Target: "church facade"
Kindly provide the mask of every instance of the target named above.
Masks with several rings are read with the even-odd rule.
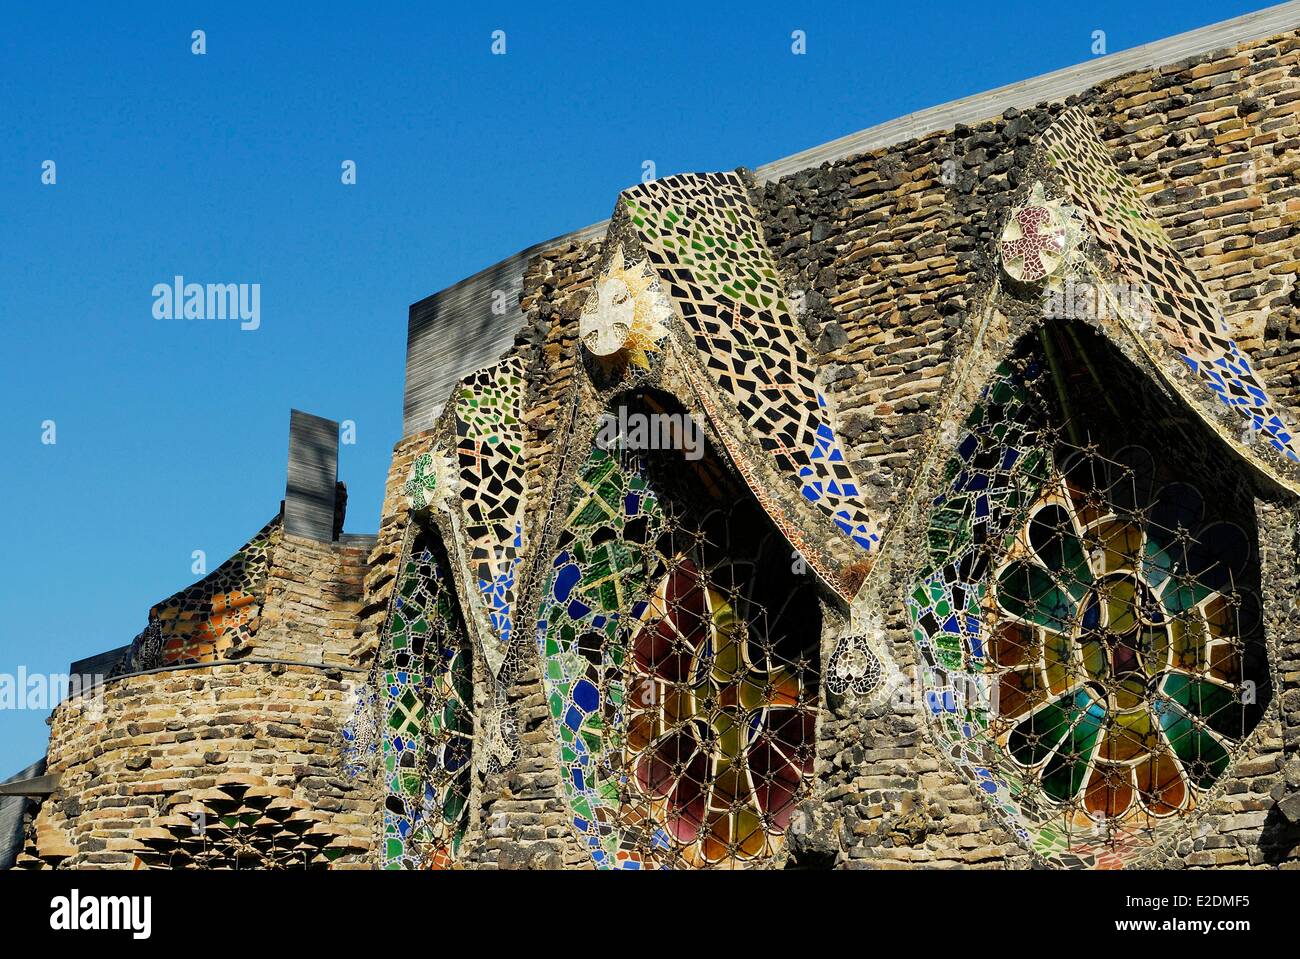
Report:
[[[985,868],[1280,867],[1300,861],[1300,440],[1294,434],[1300,385],[1300,21],[1262,36],[1204,32],[1154,45],[1151,64],[1042,78],[1016,94],[994,91],[806,162],[653,179],[622,191],[607,223],[529,252],[472,284],[412,306],[405,434],[394,448],[378,534],[345,533],[346,491],[337,481],[337,423],[294,412],[285,503],[236,555],[197,584],[156,604],[131,644],[72,667],[103,679],[54,711],[47,763],[29,776],[19,868]],[[460,337],[498,345],[490,358],[447,347]],[[472,311],[506,289],[510,311]]]

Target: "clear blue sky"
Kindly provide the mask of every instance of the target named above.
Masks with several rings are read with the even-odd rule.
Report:
[[[0,673],[66,671],[69,661],[127,642],[144,624],[148,606],[192,581],[191,552],[203,548],[213,568],[274,514],[283,495],[289,408],[357,423],[357,444],[342,450],[339,473],[350,489],[349,531],[375,530],[390,452],[401,431],[407,305],[530,244],[602,219],[650,158],[660,174],[754,166],[921,108],[1087,60],[1094,30],[1104,30],[1112,52],[1264,7],[1259,0],[1186,0],[1164,3],[874,3],[610,4],[263,3],[6,4],[0,19],[0,504],[5,536],[0,561]],[[151,289],[178,274],[196,281],[261,283],[261,328],[154,320]],[[42,755],[46,712],[0,710],[0,778]],[[357,186],[340,184],[340,163],[357,161]],[[506,30],[507,55],[491,56],[491,32]],[[807,55],[789,52],[794,29],[806,31]],[[194,29],[206,30],[207,54],[190,53]],[[41,185],[44,160],[57,163],[57,184]],[[44,420],[56,421],[57,443],[41,444]]]

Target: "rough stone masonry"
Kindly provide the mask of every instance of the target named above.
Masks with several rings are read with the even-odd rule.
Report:
[[[455,387],[435,425],[395,444],[377,536],[303,538],[272,524],[211,577],[157,605],[117,671],[53,713],[45,786],[28,809],[20,866],[31,868],[692,868],[1100,868],[1141,866],[1293,868],[1300,860],[1300,683],[1296,471],[1289,430],[1300,412],[1300,31],[1291,31],[1115,77],[1058,98],[762,182],[747,171],[678,177],[625,190],[603,236],[542,251],[529,260],[518,302],[524,321],[508,354]],[[629,415],[688,414],[703,426],[710,451],[698,465],[659,452],[605,454],[592,443],[597,418],[616,409]],[[1043,296],[1071,284],[1150,295],[1146,316],[1043,317]],[[582,337],[592,327],[623,344],[612,357],[594,355]]]

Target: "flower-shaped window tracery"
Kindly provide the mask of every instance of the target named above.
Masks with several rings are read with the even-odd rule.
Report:
[[[1035,345],[1003,364],[982,395],[949,459],[927,525],[929,561],[912,581],[905,601],[922,665],[926,713],[939,746],[1018,838],[1050,863],[1071,868],[1114,868],[1139,863],[1164,839],[1175,836],[1212,789],[1222,788],[1234,757],[1273,696],[1260,608],[1261,576],[1249,482],[1137,377],[1100,377],[1096,372],[1120,361],[1104,344],[1080,331],[1052,373]],[[1087,417],[1072,424],[1060,403]]]
[[[1120,819],[1136,812],[1159,817],[1186,810],[1227,769],[1230,748],[1245,732],[1242,641],[1259,623],[1254,595],[1236,588],[1251,551],[1244,532],[1233,524],[1203,521],[1204,505],[1195,488],[1177,482],[1152,490],[1150,454],[1135,447],[1121,454],[1129,468],[1081,453],[1040,495],[1004,564],[995,573],[991,597],[998,623],[990,641],[990,664],[998,674],[996,723],[1009,756],[1030,773],[1049,801],[1077,805],[1090,816]],[[1123,482],[1109,482],[1114,472],[1124,472]]]
[[[651,802],[686,859],[711,864],[730,858],[748,859],[774,852],[772,839],[787,829],[803,779],[812,772],[815,718],[815,680],[809,656],[799,646],[808,596],[764,592],[756,563],[727,561],[705,572],[690,556],[684,557],[663,576],[646,607],[631,643],[632,669],[627,747],[635,785]]]
[[[597,446],[579,475],[546,583],[537,632],[572,821],[598,867],[625,869],[758,866],[779,852],[811,775],[817,702],[821,610],[813,581],[800,573],[787,545],[751,498],[709,457],[687,464],[608,452]]]

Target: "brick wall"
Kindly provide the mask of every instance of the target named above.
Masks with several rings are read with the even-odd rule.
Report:
[[[284,533],[271,556],[267,585],[267,597],[262,612],[261,625],[252,644],[251,656],[343,665],[351,665],[369,550],[332,543],[323,543]]]
[[[1253,350],[1270,390],[1293,409],[1299,390],[1292,299],[1300,165],[1286,146],[1295,142],[1300,40],[1291,35],[1108,81],[1078,96],[935,134],[753,187],[769,244],[797,302],[825,384],[835,398],[846,445],[879,513],[894,512],[904,502],[932,440],[952,372],[970,349],[971,318],[995,277],[994,240],[1027,179],[1036,138],[1066,106],[1081,103],[1093,114],[1118,164],[1138,181],[1160,220],[1223,307],[1243,345]],[[863,710],[836,704],[825,710],[819,738],[818,792],[809,806],[808,830],[792,838],[790,861],[795,865],[1029,867],[1033,860],[937,753],[915,704]],[[1300,836],[1276,805],[1300,785],[1294,730],[1299,705],[1294,638],[1298,613],[1283,603],[1269,630],[1282,694],[1204,811],[1204,819],[1187,839],[1158,851],[1152,861],[1189,866],[1295,864]],[[534,265],[536,298],[526,286],[525,309],[545,361],[535,371],[536,397],[528,415],[537,445],[530,453],[530,491],[550,481],[544,467],[555,455],[548,439],[561,424],[582,292],[591,283],[590,264],[554,282],[555,263]],[[898,587],[882,611],[896,665],[907,671],[917,665]],[[1294,553],[1286,534],[1287,507],[1260,500],[1261,542],[1277,536]],[[534,836],[548,793],[534,807],[517,809]],[[1253,183],[1242,184],[1239,165],[1246,154],[1257,158]],[[539,712],[538,759],[554,748]],[[550,785],[554,762],[530,768],[530,774]]]
[[[196,802],[214,804],[219,793],[234,784],[274,791],[282,806],[321,825],[317,833],[350,845],[340,864],[359,862],[369,845],[373,797],[340,773],[339,730],[350,714],[351,674],[297,666],[239,663],[132,676],[107,683],[101,694],[65,703],[53,713],[48,771],[61,777],[58,791],[44,803],[36,823],[37,843],[26,850],[32,856],[61,859],[65,866],[131,868],[145,846],[142,831]]]
[[[1054,102],[923,137],[752,187],[769,243],[796,303],[823,380],[839,410],[843,442],[879,516],[894,515],[910,494],[954,371],[970,350],[972,317],[995,275],[994,239],[1025,180],[1037,136],[1065,106]],[[374,829],[375,787],[341,777],[338,731],[349,716],[351,685],[365,674],[245,663],[126,678],[108,685],[101,717],[68,705],[55,712],[49,771],[64,774],[59,792],[42,807],[34,852],[77,865],[130,866],[143,830],[200,792],[236,782],[288,792],[280,798],[314,815],[350,847],[339,863],[357,864]],[[1295,289],[1300,229],[1300,38],[1293,34],[1110,80],[1068,100],[1091,111],[1116,162],[1138,182],[1168,233],[1216,297],[1277,398],[1300,417],[1300,293]],[[794,865],[1023,867],[1032,860],[937,753],[917,706],[864,707],[831,702],[820,725],[816,792],[808,807],[808,827],[789,841]],[[401,486],[434,437],[426,430],[394,446],[377,542],[369,552],[285,537],[274,554],[261,628],[252,654],[367,667],[379,642],[409,517]],[[1300,834],[1283,809],[1300,791],[1300,608],[1277,600],[1265,607],[1279,695],[1230,775],[1212,797],[1201,828],[1159,855],[1184,866],[1297,864]],[[509,770],[481,777],[465,862],[479,867],[585,865],[588,858],[570,830],[542,682],[534,664],[508,692],[520,721],[521,756]],[[527,269],[520,305],[526,320],[514,344],[529,369],[527,472],[531,533],[550,507],[575,367],[577,318],[602,244],[592,240],[540,253]],[[1264,496],[1256,505],[1267,580],[1296,591],[1294,507]],[[897,582],[880,608],[896,666],[916,666]],[[910,563],[904,553],[895,564],[899,584]]]

